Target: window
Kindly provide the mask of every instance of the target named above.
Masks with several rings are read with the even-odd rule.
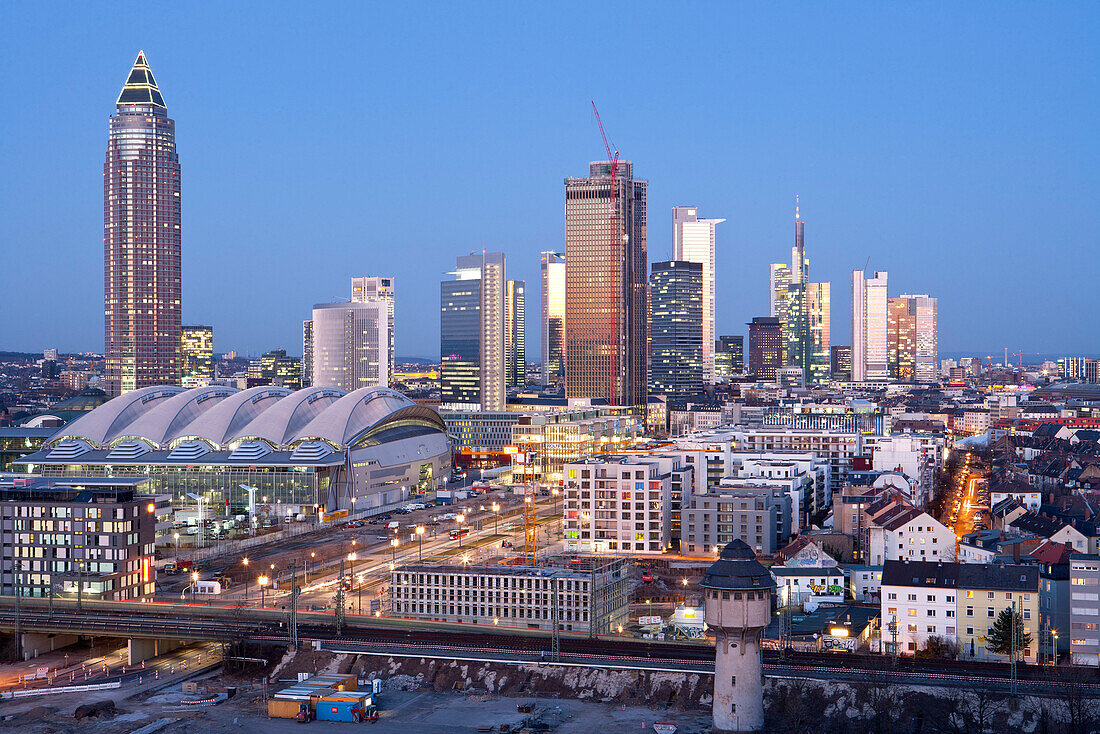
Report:
[[[731,676],[731,685],[734,686],[736,685],[736,676]]]
[[[908,616],[916,616],[917,610],[913,608],[909,608],[911,609],[908,609]]]
[[[971,617],[975,616],[974,615],[974,607],[972,606],[967,606],[966,611],[966,616]]]
[[[973,635],[974,633],[974,628],[969,626],[967,627],[966,628],[966,634],[969,635]]]
[[[987,607],[987,617],[990,618],[994,618],[994,608],[992,607]]]

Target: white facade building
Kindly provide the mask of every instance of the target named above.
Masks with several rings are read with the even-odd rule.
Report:
[[[703,346],[703,365],[704,377],[707,382],[715,382],[714,348],[716,339],[715,322],[715,263],[716,226],[727,220],[721,219],[704,219],[697,217],[697,207],[677,206],[673,208],[673,260],[701,263],[703,268],[702,326]]]
[[[852,370],[852,382],[871,381],[883,381],[887,379],[888,357],[888,319],[887,272],[876,272],[873,278],[866,278],[863,270],[852,271],[852,306],[851,310]]]
[[[352,302],[362,303],[379,301],[385,303],[387,308],[387,346],[389,357],[388,373],[392,376],[395,368],[395,283],[392,277],[367,276],[369,277],[356,277],[352,279]]]
[[[321,387],[334,387],[349,392],[365,387],[388,387],[390,360],[388,330],[388,308],[384,302],[318,304],[314,306],[311,332],[313,363],[311,374],[312,384]]]
[[[564,546],[566,552],[597,553],[662,553],[670,546],[672,471],[685,471],[681,456],[671,454],[647,456],[617,455],[597,456],[564,465]]]
[[[896,512],[871,525],[868,529],[869,543],[869,561],[875,565],[883,565],[887,560],[938,561],[955,561],[955,533],[928,513],[903,505],[899,505]]]

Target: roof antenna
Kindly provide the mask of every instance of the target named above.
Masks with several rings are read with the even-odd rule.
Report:
[[[798,221],[800,217],[799,214],[799,196],[800,195],[796,194],[796,221]]]

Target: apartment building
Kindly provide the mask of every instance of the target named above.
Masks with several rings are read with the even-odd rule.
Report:
[[[1070,654],[1072,663],[1081,665],[1100,666],[1100,555],[1075,553],[1070,555]]]
[[[390,587],[392,615],[397,617],[483,625],[552,630],[556,618],[560,631],[607,633],[616,630],[628,620],[628,571],[623,558],[582,559],[576,563],[551,558],[546,567],[412,564],[392,570]]]
[[[900,654],[914,654],[926,646],[929,637],[938,636],[956,644],[961,659],[1003,661],[1007,658],[988,649],[988,633],[1001,611],[1014,605],[1021,617],[1026,632],[1032,636],[1032,644],[1020,652],[1020,659],[1034,664],[1038,652],[1039,594],[1039,573],[1035,566],[1007,565],[1003,564],[981,565],[944,562],[891,560],[884,563],[881,590],[882,640],[884,653],[893,654],[895,643]]]
[[[741,539],[759,554],[769,555],[785,545],[791,535],[791,500],[784,488],[771,486],[727,488],[721,486],[692,497],[690,503],[680,512],[683,517],[682,526],[681,553],[685,555],[703,556],[710,555],[733,540]]]
[[[930,561],[955,561],[955,533],[926,512],[916,508],[907,502],[892,497],[884,499],[868,508],[869,517],[867,527],[868,562],[874,565],[880,565],[890,560]]]
[[[0,594],[25,596],[117,600],[141,599],[153,595],[155,582],[154,551],[156,524],[156,500],[145,492],[148,479],[48,478],[29,476],[0,477],[0,571]]]
[[[564,468],[564,540],[566,552],[603,553],[662,553],[671,545],[671,498],[673,473],[680,473],[679,486],[691,486],[694,469],[685,466],[680,455],[662,455],[601,455],[566,464]]]

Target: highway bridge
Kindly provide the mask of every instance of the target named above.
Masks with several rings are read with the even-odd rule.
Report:
[[[714,650],[709,641],[662,641],[562,633],[556,661],[550,631],[348,615],[338,635],[331,614],[298,612],[297,641],[335,652],[401,658],[420,658],[510,664],[534,664],[708,675],[713,674]],[[14,631],[18,625],[23,634],[76,639],[76,635],[126,638],[132,642],[131,664],[190,641],[248,641],[284,645],[291,643],[287,611],[261,608],[129,602],[84,602],[78,610],[76,602],[65,600],[22,599],[18,609],[12,597],[0,597],[0,629]],[[804,653],[764,651],[764,674],[768,677],[864,683],[886,682],[966,688],[977,686],[1008,691],[1014,686],[1008,664],[901,658],[896,663],[886,656],[842,653]],[[1031,693],[1057,694],[1066,684],[1065,669],[1019,665],[1016,680]],[[1074,667],[1073,684],[1100,696],[1100,674],[1089,668]],[[162,649],[149,646],[154,639],[165,643]]]

